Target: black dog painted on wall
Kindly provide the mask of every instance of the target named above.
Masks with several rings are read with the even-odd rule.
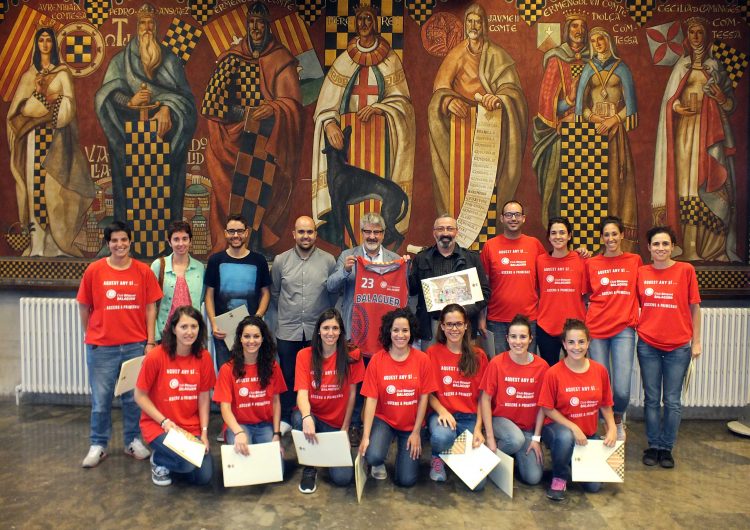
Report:
[[[366,170],[347,164],[347,156],[352,130],[350,125],[343,130],[344,144],[341,150],[335,149],[324,135],[325,147],[322,152],[326,155],[327,165],[327,182],[331,203],[331,214],[328,222],[332,224],[330,233],[333,238],[331,242],[343,249],[346,248],[343,231],[345,228],[352,242],[357,241],[349,217],[348,207],[370,199],[379,199],[381,203],[381,215],[386,223],[383,243],[385,247],[399,248],[404,238],[396,229],[396,225],[405,217],[408,211],[409,200],[405,192],[395,183]]]

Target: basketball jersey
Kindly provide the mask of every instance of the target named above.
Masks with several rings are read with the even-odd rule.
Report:
[[[378,338],[382,316],[395,309],[404,307],[408,304],[407,263],[401,258],[392,262],[382,263],[373,263],[366,260],[361,256],[357,256],[354,298],[352,309],[352,329],[351,340],[368,358],[382,348]]]

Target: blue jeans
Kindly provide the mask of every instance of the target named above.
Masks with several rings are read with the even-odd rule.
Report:
[[[357,391],[355,397],[355,403],[351,419],[350,425],[355,427],[362,428],[363,425],[362,420],[362,411],[364,404],[365,398],[361,394],[362,382],[357,384]],[[363,361],[365,368],[369,365],[371,357],[362,356]]]
[[[650,448],[671,450],[676,440],[681,418],[681,394],[683,381],[691,359],[691,347],[689,343],[672,351],[663,351],[652,346],[639,339],[637,346],[637,352],[644,392],[644,411],[647,440]],[[662,400],[664,407],[662,415],[661,406]]]
[[[438,414],[433,412],[428,419],[428,426],[430,434],[430,442],[433,456],[437,457],[439,454],[448,450],[452,447],[457,437],[466,430],[473,434],[476,424],[477,417],[476,414],[464,413],[454,413],[453,415],[456,422],[456,429],[453,430],[446,426],[440,425],[438,421]]]
[[[328,468],[329,475],[332,482],[337,486],[346,486],[350,484],[354,475],[354,468],[351,466],[347,467],[332,467]],[[315,423],[315,427],[316,433],[323,433],[339,431],[340,430],[322,421],[316,417],[312,416]],[[293,410],[291,419],[294,429],[302,431],[302,417],[299,410]]]
[[[289,341],[281,339],[277,339],[278,361],[288,390],[280,395],[281,411],[281,420],[286,422],[292,425],[292,412],[296,404],[295,379],[295,371],[297,355],[300,350],[310,345],[310,341]]]
[[[218,339],[214,337],[213,339],[214,343],[214,347],[216,363],[217,374],[220,369],[231,357],[231,353],[229,349],[226,345],[223,339]],[[235,330],[228,332],[234,334]]]
[[[538,344],[540,355],[548,364],[551,367],[559,361],[562,347],[562,339],[561,335],[552,335],[546,332],[541,326],[537,325],[536,328],[536,335],[535,339]]]
[[[492,424],[494,436],[496,440],[497,446],[502,452],[514,458],[521,480],[530,485],[537,485],[541,480],[544,466],[537,461],[536,454],[531,450],[527,455],[526,452],[531,442],[532,432],[522,430],[512,421],[503,417],[493,417]]]
[[[560,478],[567,481],[571,481],[572,477],[571,466],[571,460],[575,444],[575,438],[572,431],[565,426],[558,423],[551,423],[544,426],[542,432],[542,438],[545,444],[550,449],[552,464],[552,474],[553,478]],[[585,491],[593,493],[599,491],[601,487],[601,483],[597,482],[584,482],[582,484]],[[588,439],[593,439],[596,437],[591,437]]]
[[[499,322],[487,320],[487,329],[493,333],[495,349],[494,355],[487,351],[488,356],[493,356],[508,350],[509,346],[507,340],[507,336],[510,325],[510,322]],[[536,335],[536,321],[531,321],[531,327],[532,341],[529,347],[528,351],[532,353],[536,353],[537,346]]]
[[[378,466],[384,464],[392,441],[395,436],[397,443],[397,453],[395,463],[395,470],[394,481],[398,486],[411,487],[416,483],[418,477],[419,459],[412,459],[406,446],[411,431],[397,430],[375,416],[370,433],[370,442],[365,455],[366,462],[372,466]]]
[[[153,461],[156,465],[166,467],[172,473],[184,475],[186,480],[190,483],[198,485],[204,485],[210,483],[213,473],[213,463],[211,455],[208,452],[204,457],[200,469],[184,459],[167,447],[163,443],[167,433],[163,433],[149,443],[153,453]]]
[[[614,401],[613,410],[615,414],[624,415],[629,403],[636,336],[635,329],[627,327],[618,334],[608,339],[592,339],[589,346],[589,352],[592,359],[605,366],[609,373],[613,392]]]
[[[86,345],[86,356],[91,396],[90,444],[106,447],[111,436],[112,428],[111,407],[114,395],[114,391],[122,363],[144,354],[145,341],[115,346],[100,346]],[[123,428],[123,444],[125,448],[134,439],[140,436],[139,420],[141,411],[134,401],[134,391],[129,391],[120,396],[122,408]]]

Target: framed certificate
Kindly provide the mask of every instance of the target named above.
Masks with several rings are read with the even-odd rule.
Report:
[[[453,303],[464,305],[472,304],[484,300],[476,268],[472,268],[436,277],[420,280],[428,312],[441,310],[447,305]]]

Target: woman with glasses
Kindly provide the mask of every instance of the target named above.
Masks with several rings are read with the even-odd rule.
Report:
[[[473,434],[473,444],[475,448],[485,442],[482,432],[482,418],[478,414],[479,385],[488,363],[485,352],[471,343],[471,327],[466,310],[459,304],[449,304],[441,311],[435,344],[428,348],[427,353],[430,359],[437,388],[429,397],[429,405],[432,410],[428,418],[428,423],[432,452],[430,478],[437,482],[445,481],[447,477],[443,462],[439,455],[450,449],[459,435],[467,430]]]

